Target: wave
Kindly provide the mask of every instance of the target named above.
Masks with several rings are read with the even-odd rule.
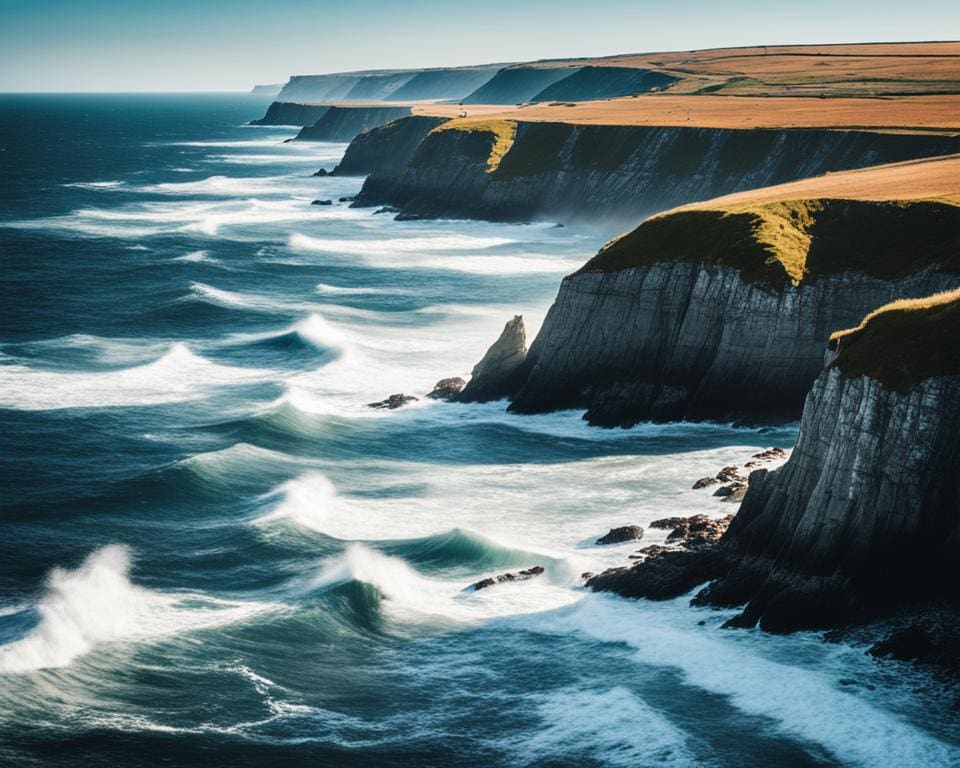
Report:
[[[197,263],[205,263],[218,265],[222,265],[221,261],[211,256],[207,250],[195,250],[175,258],[172,260],[176,262]]]
[[[318,283],[315,289],[317,293],[324,295],[350,296],[355,295],[391,295],[391,296],[408,294],[409,292],[402,289],[390,288],[360,287],[343,287],[325,284],[326,283]]]
[[[262,604],[229,603],[195,595],[168,595],[136,586],[129,579],[131,552],[123,545],[108,545],[94,552],[75,570],[56,568],[49,574],[45,592],[35,607],[40,621],[23,637],[0,647],[0,673],[15,674],[66,666],[79,657],[104,644],[121,641],[141,641],[196,628],[238,621],[264,609]]]
[[[602,641],[629,645],[638,663],[678,669],[689,685],[726,697],[731,704],[746,713],[774,721],[780,731],[833,753],[840,762],[877,768],[910,765],[960,765],[960,751],[912,726],[893,713],[885,711],[836,686],[835,676],[779,660],[809,656],[807,645],[816,644],[822,657],[822,640],[812,635],[770,639],[759,633],[725,633],[715,631],[718,614],[707,609],[691,610],[685,598],[665,603],[635,602],[592,594],[572,606],[553,613],[521,619],[525,627],[550,634],[574,632]],[[855,650],[856,661],[845,659],[844,674],[851,675],[850,663],[871,663]],[[763,655],[768,643],[775,643],[776,661]],[[711,617],[710,626],[697,626],[698,618]],[[792,650],[783,647],[784,642],[796,645]]]
[[[472,530],[460,528],[455,528],[447,531],[420,538],[403,540],[384,546],[385,551],[399,555],[405,560],[422,567],[443,568],[455,568],[478,572],[496,568],[508,568],[552,563],[558,560],[555,556],[508,546]]]
[[[215,175],[200,180],[177,182],[165,182],[137,187],[137,191],[152,194],[187,196],[207,195],[212,196],[244,196],[280,193],[289,188],[289,183],[300,177],[280,176],[254,177],[234,177]]]
[[[124,186],[126,182],[115,180],[91,182],[80,182],[66,183],[61,186],[71,188],[76,188],[92,190],[106,190],[119,188]]]
[[[148,364],[106,372],[83,373],[42,370],[20,364],[0,365],[0,406],[21,410],[52,410],[66,408],[128,406],[140,406],[189,401],[207,396],[218,388],[256,383],[273,377],[275,372],[269,369],[237,368],[217,364],[193,353],[185,343],[173,343],[162,357]]]
[[[553,274],[569,272],[582,264],[582,258],[569,259],[535,254],[505,255],[501,254],[467,255],[463,251],[480,251],[518,242],[507,238],[479,237],[464,235],[430,236],[408,238],[386,238],[382,240],[353,240],[312,237],[295,232],[288,240],[289,248],[296,250],[332,254],[360,256],[367,266],[377,268],[424,269],[453,271],[482,275],[525,274]],[[452,254],[443,257],[444,252]]]

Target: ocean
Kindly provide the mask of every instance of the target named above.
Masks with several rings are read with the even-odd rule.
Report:
[[[638,544],[594,545],[611,528],[671,516],[734,510],[691,483],[768,446],[792,447],[797,426],[757,429],[711,424],[661,424],[614,430],[590,428],[576,411],[525,417],[506,413],[505,403],[453,404],[423,398],[441,377],[466,376],[512,315],[522,313],[533,336],[563,278],[593,255],[609,234],[582,228],[455,221],[403,222],[339,201],[358,193],[363,179],[312,176],[337,164],[345,144],[284,143],[297,129],[246,126],[267,104],[249,95],[12,95],[0,97],[0,757],[3,766],[935,766],[960,765],[960,734],[936,684],[907,663],[874,661],[860,644],[825,642],[814,632],[782,637],[719,628],[734,612],[690,607],[688,598],[656,603],[588,593],[579,575],[626,563]],[[538,578],[465,592],[478,579],[537,565],[546,571]],[[366,406],[400,391],[421,399],[393,412]],[[666,532],[649,528],[642,544],[661,543]]]

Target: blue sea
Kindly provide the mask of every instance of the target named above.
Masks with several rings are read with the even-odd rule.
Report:
[[[629,430],[591,429],[575,411],[531,417],[507,414],[504,403],[459,405],[422,398],[439,378],[466,375],[512,315],[522,313],[533,335],[565,275],[587,261],[611,233],[566,227],[449,221],[405,222],[339,201],[358,193],[363,179],[312,176],[337,164],[343,144],[285,143],[297,128],[246,126],[267,108],[262,99],[235,95],[0,96],[0,766],[960,766],[960,733],[938,686],[908,664],[868,659],[862,645],[826,642],[811,632],[785,637],[719,629],[732,612],[692,608],[686,598],[656,604],[588,593],[580,574],[626,563],[637,544],[598,547],[593,542],[612,527],[701,512],[721,516],[735,509],[690,484],[769,446],[792,447],[797,428],[743,429],[720,425],[641,425]],[[539,578],[472,592],[464,588],[481,578],[536,565],[546,568]],[[370,409],[366,404],[402,391],[421,399],[395,412]],[[643,544],[660,543],[666,532],[649,529]]]

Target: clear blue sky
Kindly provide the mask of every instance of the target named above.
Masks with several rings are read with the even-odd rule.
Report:
[[[340,0],[231,0],[0,0],[0,91],[78,91],[245,90],[255,83],[282,82],[290,75],[368,68],[433,66],[753,44],[960,39],[960,0],[665,0],[470,0]]]

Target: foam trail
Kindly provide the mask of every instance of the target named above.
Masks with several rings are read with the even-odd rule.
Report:
[[[129,578],[131,559],[130,551],[122,545],[109,545],[93,552],[75,571],[56,567],[49,576],[45,593],[35,608],[40,618],[38,624],[23,638],[0,647],[0,673],[15,674],[65,666],[104,643],[147,639],[177,632],[192,627],[221,624],[248,616],[264,607],[258,603],[245,606],[207,600],[207,606],[198,607],[199,596],[184,596],[183,602],[191,602],[190,608],[181,604],[181,599],[142,588],[132,583]]]
[[[387,253],[420,253],[425,251],[480,250],[516,243],[514,239],[499,237],[484,237],[454,234],[446,235],[431,235],[407,238],[361,239],[340,239],[311,237],[295,232],[290,238],[291,247],[307,250],[358,255]]]
[[[728,697],[731,704],[752,715],[773,719],[783,732],[828,749],[844,763],[874,768],[910,766],[960,766],[960,750],[926,734],[892,714],[878,708],[848,692],[837,689],[833,679],[817,671],[766,659],[749,646],[753,636],[724,635],[693,625],[696,618],[684,599],[656,605],[643,600],[636,604],[607,596],[589,595],[571,609],[549,617],[531,617],[531,625],[547,632],[571,630],[608,642],[625,643],[634,649],[637,661],[647,664],[680,669],[689,684]]]
[[[184,344],[175,342],[161,358],[151,363],[110,372],[78,373],[40,370],[17,364],[0,366],[0,406],[23,410],[50,410],[64,408],[153,405],[191,400],[206,396],[218,388],[252,383],[270,378],[275,372],[265,369],[234,368],[217,364],[196,355]]]

